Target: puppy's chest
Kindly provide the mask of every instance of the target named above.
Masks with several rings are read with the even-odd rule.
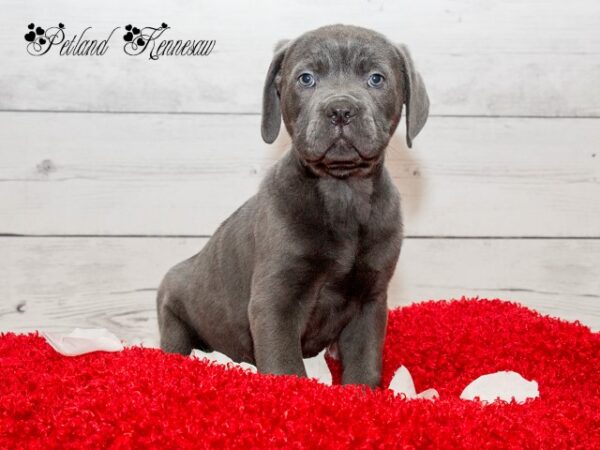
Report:
[[[329,265],[321,280],[320,286],[314,298],[310,300],[302,336],[302,346],[305,356],[313,356],[325,347],[335,341],[340,332],[346,325],[360,310],[362,299],[355,294],[362,289],[356,285],[357,280],[356,271],[360,269],[358,265],[360,251],[357,245],[347,244],[341,247],[336,247],[337,258]]]
[[[370,235],[372,224],[370,224],[372,186],[368,180],[354,184],[346,183],[335,180],[326,180],[321,186],[324,205],[320,237],[316,241],[318,246],[315,250],[325,259],[329,261],[326,277],[328,283],[342,283],[347,276],[354,270],[355,266],[365,252],[365,243]]]
[[[319,185],[320,196],[323,203],[323,218],[326,227],[329,227],[332,232],[347,233],[352,233],[359,227],[367,224],[371,213],[371,198],[373,190],[372,181],[368,179],[354,180],[322,179]]]
[[[312,233],[312,253],[324,262],[317,276],[319,285],[316,295],[307,303],[307,312],[302,341],[305,356],[315,354],[336,339],[342,329],[360,309],[362,299],[356,293],[369,290],[369,286],[362,286],[362,279],[358,274],[369,264],[365,257],[368,252],[367,243],[371,237],[371,229],[369,221],[371,210],[371,186],[369,182],[354,185],[336,180],[329,180],[321,186],[324,205],[322,228],[316,233]]]
[[[348,233],[344,235],[343,239],[332,240],[322,247],[322,252],[328,263],[324,264],[325,269],[321,275],[320,283],[322,287],[320,291],[321,295],[316,299],[317,307],[325,301],[327,307],[342,308],[353,295],[357,283],[361,279],[360,272],[364,270],[367,263],[365,259],[366,250],[361,241],[361,234],[359,230],[355,230],[352,234]]]

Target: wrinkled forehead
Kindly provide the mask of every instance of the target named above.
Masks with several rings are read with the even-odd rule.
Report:
[[[359,32],[315,30],[302,36],[295,41],[289,51],[284,61],[284,72],[294,75],[306,70],[321,74],[329,74],[335,72],[354,73],[361,74],[376,70],[386,72],[392,71],[392,67],[398,63],[396,52],[394,46],[382,36],[364,29]]]

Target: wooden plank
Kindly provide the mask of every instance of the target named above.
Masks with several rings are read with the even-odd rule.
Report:
[[[292,38],[308,30],[330,23],[356,24],[376,29],[395,41],[405,42],[411,47],[431,94],[433,114],[450,115],[598,116],[600,112],[600,92],[596,83],[600,76],[600,61],[597,56],[600,40],[600,4],[595,0],[579,0],[576,7],[562,0],[455,1],[433,0],[429,2],[337,0],[327,2],[262,0],[253,2],[175,2],[166,10],[159,0],[131,0],[125,5],[119,0],[92,0],[79,4],[66,0],[53,1],[51,8],[44,0],[4,0],[3,5],[4,26],[0,31],[0,49],[5,63],[0,74],[0,109],[22,109],[100,111],[259,112],[263,80],[274,43],[283,38]],[[104,39],[114,27],[131,23],[143,26],[169,22],[169,39],[215,39],[218,43],[209,57],[164,57],[156,61],[125,55],[122,50],[122,29],[117,31],[106,54],[100,57],[58,56],[54,53],[35,58],[27,54],[23,36],[30,21],[46,27],[63,22],[70,37],[87,27],[94,27],[85,35],[90,39]]]
[[[270,147],[260,140],[258,116],[119,114],[84,114],[0,113],[0,233],[34,234],[139,235],[208,235],[255,191],[264,174],[290,144],[286,134]],[[402,195],[407,234],[422,236],[600,236],[600,120],[594,119],[449,118],[432,117],[412,150],[407,150],[400,130],[388,150],[388,166]]]
[[[33,330],[67,331],[75,327],[105,327],[131,342],[145,341],[156,344],[157,332],[155,305],[155,290],[167,269],[175,263],[195,253],[207,240],[199,238],[184,239],[174,238],[0,238],[0,253],[3,257],[4,268],[0,273],[0,331],[23,332]],[[446,239],[407,239],[404,245],[397,271],[389,292],[391,307],[427,299],[458,298],[462,295],[513,300],[545,313],[571,320],[578,320],[596,330],[600,329],[600,240]]]

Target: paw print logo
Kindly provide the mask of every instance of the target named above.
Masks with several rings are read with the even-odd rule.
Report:
[[[123,36],[124,41],[132,44],[136,44],[139,46],[144,46],[148,38],[148,35],[144,35],[142,32],[143,29],[136,27],[131,24],[125,26],[126,33]],[[164,21],[161,25],[161,28],[165,29],[169,27]],[[151,28],[149,30],[155,30],[157,29]]]
[[[34,23],[30,23],[27,27],[29,31],[24,35],[25,41],[32,43],[42,45],[46,44],[47,40],[46,35],[46,30],[40,26],[36,27]],[[59,23],[58,27],[61,31],[64,27],[64,23]]]
[[[150,45],[149,43],[160,35],[169,28],[167,24],[163,22],[162,24],[156,27],[151,26],[139,27],[129,24],[124,27],[127,32],[122,36],[125,43],[123,47],[124,52],[129,55],[132,56],[138,55],[144,52]]]
[[[26,50],[31,56],[40,56],[48,53],[53,46],[61,44],[65,38],[65,26],[62,22],[55,26],[51,26],[45,29],[41,26],[37,26],[33,23],[31,23],[27,26],[28,32],[23,36],[27,43]]]
[[[46,42],[45,38],[43,36],[45,35],[45,31],[41,26],[36,28],[34,23],[30,23],[28,26],[29,32],[25,34],[24,38],[28,42],[33,42],[38,43],[42,45]]]
[[[129,24],[124,27],[127,32],[122,38],[127,42],[135,42],[137,45],[142,46],[145,44],[145,40],[141,34],[141,30],[138,28]]]

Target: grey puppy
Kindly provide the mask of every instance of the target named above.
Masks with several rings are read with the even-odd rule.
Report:
[[[408,146],[427,121],[429,102],[424,85],[404,45],[395,45],[377,32],[353,26],[333,25],[308,32],[294,40],[279,43],[266,77],[263,94],[262,139],[271,144],[279,134],[281,117],[292,139],[292,148],[270,169],[257,194],[226,219],[200,252],[170,269],[159,288],[157,302],[161,346],[165,351],[187,354],[194,348],[220,351],[236,361],[249,362],[265,373],[306,375],[302,357],[312,357],[328,346],[335,345],[343,368],[343,384],[381,385],[382,350],[387,320],[387,289],[401,249],[402,229],[399,196],[383,163],[385,150],[400,120],[402,109],[405,104]]]

